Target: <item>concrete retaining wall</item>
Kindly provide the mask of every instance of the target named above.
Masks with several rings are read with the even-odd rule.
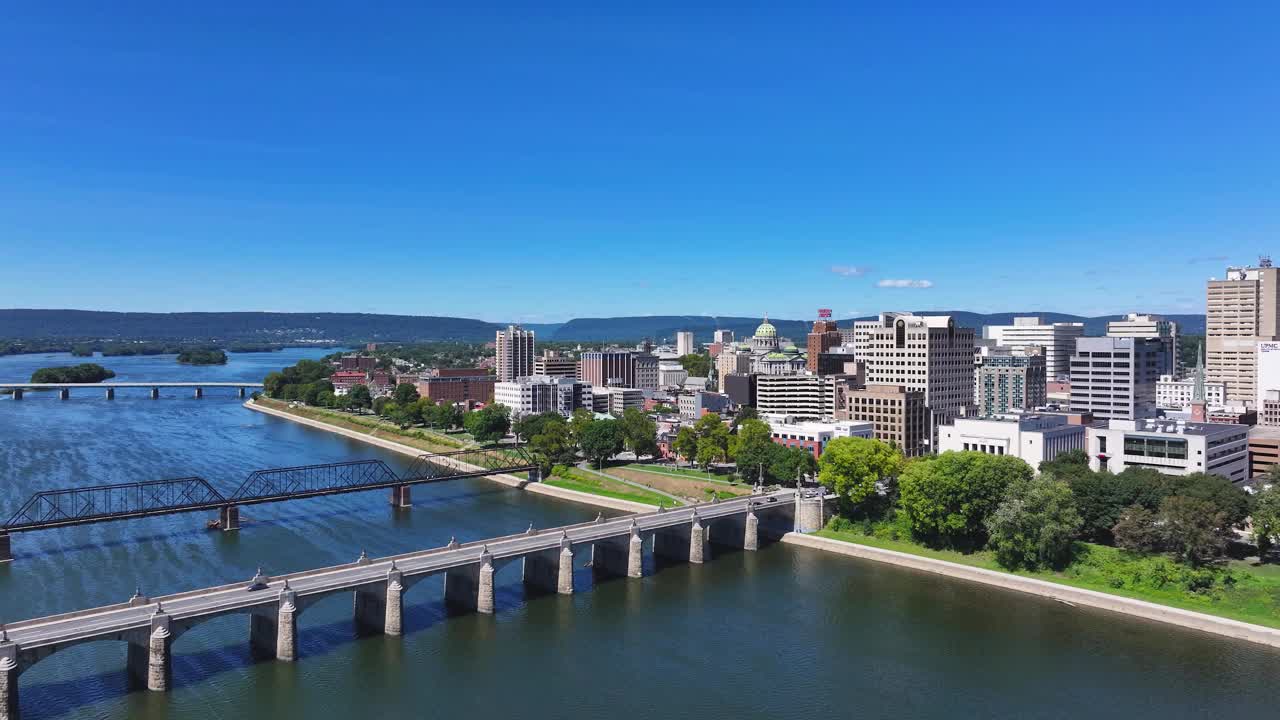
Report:
[[[1078,604],[1280,648],[1280,630],[1215,616],[1085,589],[915,555],[816,536],[790,533],[782,537],[782,542],[890,564],[1049,598],[1067,603]]]
[[[511,487],[525,490],[532,493],[592,506],[631,513],[638,512],[651,512],[657,508],[653,505],[602,496],[531,482],[511,475],[502,474],[483,476],[487,479]],[[332,425],[257,404],[250,400],[243,404],[246,408],[359,441],[416,458],[428,452],[424,450],[390,440]]]

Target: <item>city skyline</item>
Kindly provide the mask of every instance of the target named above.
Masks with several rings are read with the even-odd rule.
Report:
[[[738,291],[767,289],[780,299],[753,311],[800,318],[823,306],[846,318],[899,307],[965,308],[979,313],[1036,307],[1080,314],[1204,312],[1204,282],[1231,264],[1253,264],[1280,228],[1273,208],[1280,148],[1269,131],[1278,103],[1264,93],[1276,58],[1268,36],[1280,10],[1166,8],[1157,16],[1111,7],[1077,15],[1038,11],[767,9],[732,15],[656,6],[631,14],[563,9],[554,13],[366,9],[358,20],[320,5],[301,20],[288,8],[211,13],[189,7],[160,16],[124,8],[73,23],[43,7],[15,9],[0,36],[20,74],[8,76],[0,132],[9,142],[0,176],[0,247],[24,257],[15,282],[0,285],[0,306],[144,311],[223,310],[346,311],[462,316],[494,321],[557,322],[581,314],[582,298],[559,281],[567,262],[594,275],[590,315],[745,314]],[[335,279],[361,291],[333,294]]]

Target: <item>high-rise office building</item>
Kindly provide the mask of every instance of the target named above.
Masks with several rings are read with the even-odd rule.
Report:
[[[1159,340],[1162,348],[1161,374],[1180,377],[1181,373],[1177,363],[1178,351],[1178,324],[1158,315],[1130,313],[1124,319],[1108,322],[1106,336],[1113,337],[1155,338]]]
[[[575,378],[577,374],[577,359],[552,350],[544,350],[543,354],[534,359],[534,375]]]
[[[519,377],[530,376],[534,373],[535,347],[535,331],[527,330],[518,325],[509,325],[506,329],[497,331],[495,341],[497,378],[499,382],[509,382]]]
[[[818,373],[819,358],[821,354],[841,344],[841,336],[836,322],[830,319],[831,311],[825,309],[819,311],[819,319],[815,321],[811,331],[807,337],[807,349],[806,362],[808,371],[812,373]]]
[[[1032,410],[1046,404],[1046,365],[1042,347],[1034,346],[1020,351],[997,347],[985,347],[975,357],[975,402],[978,416],[987,417],[1018,411]]]
[[[606,350],[604,351],[589,351],[581,353],[579,360],[580,379],[597,388],[616,387],[636,388],[635,362],[631,351],[621,350]]]
[[[1135,420],[1155,417],[1157,413],[1156,388],[1160,376],[1159,367],[1163,355],[1160,339],[1148,338],[1091,337],[1078,339],[1075,352],[1071,359],[1070,408],[1073,413],[1090,413],[1097,419]]]
[[[883,314],[877,327],[868,329],[864,363],[866,384],[902,386],[909,390],[922,390],[929,413],[930,430],[962,414],[972,414],[974,392],[974,350],[975,334],[973,329],[957,327],[952,316],[918,316],[910,314]]]
[[[727,345],[734,342],[734,334],[732,330],[726,329],[716,329],[713,334],[713,342]]]
[[[1043,347],[1046,360],[1046,373],[1049,381],[1070,375],[1070,358],[1075,349],[1076,340],[1084,335],[1084,323],[1043,323],[1039,316],[1023,317],[1015,317],[1012,326],[985,326],[983,337],[995,341],[1000,346],[1018,349],[1034,346]]]
[[[680,331],[676,333],[676,351],[677,355],[682,357],[686,355],[695,353],[694,333],[690,331]]]
[[[1207,381],[1225,383],[1228,400],[1257,401],[1256,363],[1257,349],[1260,342],[1280,341],[1280,269],[1272,267],[1269,258],[1263,258],[1257,267],[1228,267],[1225,280],[1208,280],[1206,314],[1206,363]]]
[[[634,371],[634,387],[644,391],[651,391],[659,388],[659,360],[657,356],[650,353],[638,352],[632,354],[632,360]]]

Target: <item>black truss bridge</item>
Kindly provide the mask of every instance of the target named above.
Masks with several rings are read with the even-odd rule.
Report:
[[[223,495],[203,477],[189,477],[41,491],[33,496],[0,527],[0,563],[7,558],[7,534],[12,533],[176,513],[218,510],[225,524],[230,516],[238,527],[238,506],[389,488],[395,498],[408,498],[407,488],[413,485],[498,474],[531,471],[537,466],[523,446],[466,450],[437,454],[425,454],[415,459],[402,477],[380,460],[364,460],[252,471],[231,495]]]

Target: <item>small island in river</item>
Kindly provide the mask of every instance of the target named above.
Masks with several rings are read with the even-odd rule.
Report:
[[[183,349],[177,356],[177,361],[182,364],[197,365],[221,365],[227,363],[227,356],[225,352],[219,349],[201,348]]]
[[[32,374],[30,382],[35,383],[94,383],[115,377],[114,372],[100,365],[93,363],[83,363],[78,365],[42,368]]]

